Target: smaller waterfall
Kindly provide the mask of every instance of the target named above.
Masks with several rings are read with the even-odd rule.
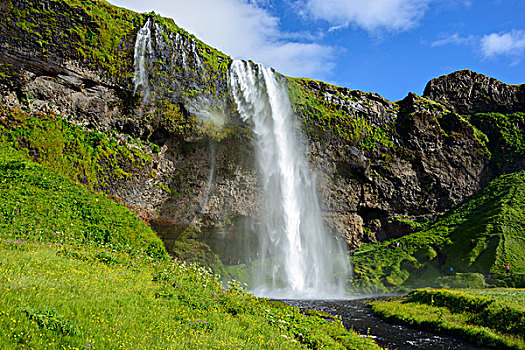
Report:
[[[273,71],[262,66],[242,61],[234,61],[231,67],[230,82],[238,109],[243,119],[251,123],[257,138],[257,158],[261,172],[264,197],[262,209],[262,225],[259,251],[256,256],[261,257],[260,268],[254,276],[254,293],[263,296],[286,298],[305,298],[338,297],[344,296],[344,285],[349,275],[349,259],[341,245],[331,236],[325,232],[323,220],[316,192],[315,180],[309,169],[306,157],[306,148],[299,134],[299,129],[295,122],[286,88]]]
[[[198,69],[198,71],[200,71],[204,70],[204,67],[201,60],[197,50],[196,42],[192,37],[191,42],[191,51],[193,55],[194,59]]]
[[[208,203],[215,176],[216,164],[216,147],[214,143],[212,143],[214,142],[210,143],[210,167],[207,182],[206,187],[203,198],[201,202],[201,213],[205,213]]]
[[[149,76],[146,65],[148,59],[151,59],[154,55],[151,28],[151,19],[148,19],[144,26],[138,31],[134,52],[134,63],[135,67],[134,78],[134,90],[135,94],[141,88],[143,103],[148,102],[151,96],[151,90],[149,82]]]
[[[165,100],[174,104],[180,103],[182,98],[185,107],[189,112],[205,122],[211,122],[220,128],[225,123],[223,112],[227,108],[225,99],[220,99],[215,95],[216,89],[209,87],[215,83],[209,79],[212,72],[201,55],[198,42],[189,35],[167,31],[163,25],[155,22],[153,18],[148,18],[143,26],[137,33],[134,54],[134,93],[140,92],[142,96],[142,103],[145,105],[151,102],[154,97],[159,100]],[[172,79],[166,79],[171,75]]]

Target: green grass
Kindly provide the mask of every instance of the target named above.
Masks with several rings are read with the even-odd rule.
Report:
[[[371,303],[373,312],[388,321],[405,324],[415,327],[459,336],[477,344],[494,348],[525,349],[525,308],[517,302],[525,299],[525,289],[498,289],[496,290],[454,291],[448,290],[417,290],[402,298],[388,301],[376,301]]]
[[[101,195],[93,193],[62,176],[46,169],[28,159],[26,154],[4,144],[0,144],[0,234],[7,239],[16,240],[95,245],[126,252],[141,250],[158,258],[164,258],[166,254],[162,243],[152,230],[126,208]]]
[[[510,264],[512,273],[520,274],[525,272],[525,229],[522,224],[525,220],[525,170],[498,178],[469,200],[432,224],[426,229],[400,238],[383,242],[363,244],[352,257],[355,275],[354,288],[366,292],[385,292],[392,289],[404,289],[423,286],[467,286],[470,282],[472,287],[482,287],[479,273],[501,275],[501,286],[508,277],[504,276],[506,263]],[[452,275],[448,272],[451,266],[454,270]]]
[[[0,244],[0,348],[16,348],[55,349],[61,348],[128,349],[297,349],[305,348],[348,349],[379,349],[372,342],[345,330],[339,320],[328,322],[317,316],[304,316],[296,309],[279,303],[256,298],[246,293],[235,283],[225,287],[206,269],[196,265],[173,262],[155,262],[144,255],[127,260],[112,253],[105,253],[113,259],[97,259],[101,250],[94,248],[77,249],[59,245],[34,244],[8,241],[2,238]]]
[[[468,291],[469,294],[474,295],[486,296],[492,299],[501,300],[507,304],[522,308],[525,304],[525,290],[521,289],[495,288],[493,289],[482,289],[478,290],[474,289]]]

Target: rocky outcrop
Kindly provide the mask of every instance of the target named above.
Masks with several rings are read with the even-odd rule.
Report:
[[[319,81],[307,80],[301,82],[312,94],[335,110],[350,115],[355,118],[362,116],[366,117],[374,126],[383,127],[392,122],[395,118],[394,104],[376,93],[367,93],[357,90],[353,90],[343,87],[338,87]]]
[[[81,67],[73,62],[61,64],[48,61],[13,50],[8,50],[0,47],[0,60],[2,64],[8,66],[11,72],[16,72],[17,80],[11,80],[14,85],[13,89],[9,91],[13,94],[12,105],[22,100],[30,104],[30,109],[57,113],[80,125],[89,126],[105,131],[116,128],[116,123],[124,113],[123,98],[126,93],[120,86],[108,83],[100,79],[95,72]]]
[[[485,140],[470,122],[443,105],[411,93],[403,100],[397,103],[387,101],[376,95],[334,87],[324,83],[305,81],[310,93],[303,95],[304,99],[315,99],[318,104],[300,102],[296,112],[303,119],[309,140],[311,162],[318,175],[319,187],[328,225],[345,238],[351,247],[358,247],[360,240],[381,240],[406,234],[414,230],[402,221],[406,220],[424,221],[455,206],[476,192],[490,180],[494,174],[491,168],[491,154]],[[329,130],[324,129],[326,124],[331,125]],[[325,115],[335,115],[330,120]]]
[[[469,70],[462,70],[433,79],[426,85],[423,96],[443,104],[452,110],[460,114],[489,113],[487,112],[510,113],[525,111],[525,84],[519,85],[507,85],[497,80]]]

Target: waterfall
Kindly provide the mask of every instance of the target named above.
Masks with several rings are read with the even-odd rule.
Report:
[[[230,83],[238,109],[243,119],[251,124],[257,137],[257,160],[260,168],[264,197],[262,205],[262,223],[259,235],[259,256],[261,260],[253,280],[252,290],[256,295],[283,298],[306,298],[339,297],[344,296],[344,284],[349,275],[349,259],[341,245],[325,231],[315,187],[315,180],[308,166],[305,147],[294,119],[287,91],[282,81],[277,78],[273,71],[260,65],[241,61],[234,61],[231,66]]]
[[[134,92],[136,93],[140,88],[142,91],[142,98],[144,103],[149,101],[151,93],[149,82],[149,77],[146,65],[147,57],[152,58],[154,55],[153,45],[151,35],[151,19],[148,19],[144,26],[138,31],[134,52],[134,61],[135,69],[133,81],[134,81]]]
[[[210,167],[207,182],[206,187],[201,204],[201,213],[205,212],[207,207],[212,187],[214,181],[216,166],[216,150],[215,143],[211,142],[210,145]]]

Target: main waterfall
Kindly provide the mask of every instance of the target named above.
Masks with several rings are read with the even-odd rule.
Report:
[[[306,298],[339,297],[344,296],[344,285],[350,271],[348,259],[344,250],[334,237],[326,233],[315,188],[315,183],[306,159],[306,149],[294,119],[286,87],[273,71],[260,65],[242,61],[234,61],[231,66],[230,83],[238,109],[243,119],[251,124],[257,137],[257,159],[261,172],[264,197],[262,207],[261,227],[259,235],[259,259],[251,287],[254,293],[261,296],[285,298]]]

